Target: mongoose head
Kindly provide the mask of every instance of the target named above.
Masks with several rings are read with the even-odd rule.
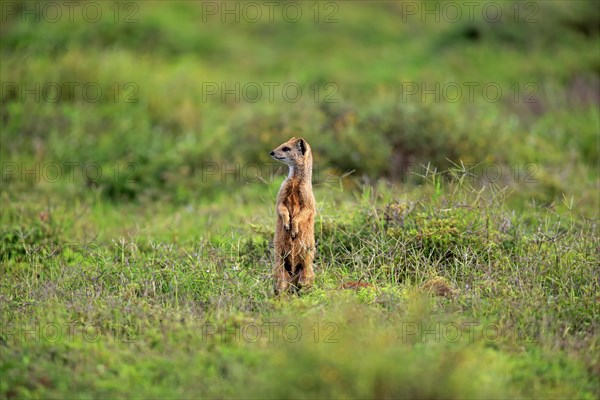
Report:
[[[270,154],[273,158],[286,164],[291,167],[304,166],[310,158],[310,147],[306,141],[303,138],[297,139],[293,136],[292,138],[275,149]]]

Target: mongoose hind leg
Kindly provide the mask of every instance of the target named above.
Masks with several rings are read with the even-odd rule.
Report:
[[[289,287],[292,280],[291,273],[291,263],[289,257],[284,257],[278,256],[276,262],[274,271],[275,279],[275,285],[274,290],[276,295],[282,294],[287,291]]]
[[[306,252],[304,259],[299,267],[299,277],[298,284],[299,288],[310,288],[313,284],[315,275],[313,268],[313,262],[315,254],[313,250]]]

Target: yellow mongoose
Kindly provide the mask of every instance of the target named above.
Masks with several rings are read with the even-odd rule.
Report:
[[[276,204],[277,220],[274,241],[275,257],[274,274],[275,294],[281,294],[289,289],[296,291],[303,287],[310,287],[315,279],[312,264],[315,254],[314,219],[316,211],[314,195],[312,189],[312,172],[313,160],[310,146],[305,140],[292,137],[288,142],[282,144],[270,153],[273,158],[288,165],[289,169],[288,177],[284,180],[279,191]]]

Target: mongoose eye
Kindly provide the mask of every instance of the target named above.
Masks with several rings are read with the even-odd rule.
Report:
[[[282,148],[282,151],[286,152],[290,151],[290,148],[286,146]]]

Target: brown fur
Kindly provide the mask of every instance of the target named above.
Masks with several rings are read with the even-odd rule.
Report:
[[[341,284],[340,287],[342,289],[350,289],[357,290],[363,288],[374,288],[374,286],[373,285],[366,282],[358,281],[349,281]]]
[[[274,279],[275,293],[279,294],[291,290],[296,291],[304,287],[310,287],[315,279],[312,264],[315,254],[314,225],[314,219],[316,211],[314,195],[312,189],[312,167],[313,161],[310,145],[303,139],[292,138],[287,142],[282,144],[270,153],[272,157],[288,165],[290,169],[288,177],[283,181],[277,197],[276,210],[278,215],[275,232],[274,243],[275,254]]]
[[[439,276],[428,279],[422,286],[424,290],[432,294],[437,296],[450,298],[455,296],[460,291],[456,289],[444,278]]]

